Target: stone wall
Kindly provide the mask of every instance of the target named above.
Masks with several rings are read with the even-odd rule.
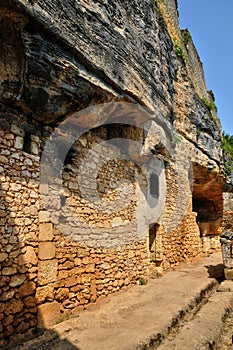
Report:
[[[114,249],[108,248],[91,248],[73,241],[72,235],[66,236],[53,226],[50,220],[48,211],[43,210],[43,204],[39,198],[40,173],[39,160],[40,140],[38,136],[31,135],[29,140],[25,138],[25,131],[13,123],[8,130],[1,131],[1,149],[0,153],[1,171],[1,284],[0,306],[1,310],[1,338],[7,340],[10,335],[15,334],[15,339],[19,340],[19,335],[38,327],[44,328],[50,326],[60,319],[61,315],[69,311],[74,311],[78,308],[129,285],[137,282],[140,277],[147,278],[147,247],[145,241],[138,241],[130,243],[126,246],[118,246]],[[68,177],[65,172],[64,187],[68,202],[72,200],[72,192],[77,182],[72,181],[72,175]],[[75,210],[82,209],[84,217],[89,221],[90,212],[79,200],[78,196],[73,195],[76,199]],[[103,176],[115,171],[113,166],[113,171],[103,172]],[[118,224],[112,217],[113,226]],[[100,222],[97,217],[96,222]]]
[[[150,276],[155,276],[175,266],[182,261],[187,261],[203,253],[209,253],[217,248],[213,244],[209,247],[201,237],[191,203],[179,226],[166,233],[165,227],[171,218],[171,214],[176,208],[177,180],[172,171],[172,163],[167,170],[166,178],[168,188],[166,202],[166,210],[161,224],[149,230],[154,232],[154,241],[149,242],[151,235],[148,234],[146,239],[136,241],[137,223],[133,225],[135,232],[129,230],[129,224],[135,220],[136,199],[116,216],[110,202],[114,199],[114,183],[122,178],[130,180],[134,187],[134,163],[121,160],[110,160],[104,168],[100,166],[98,187],[100,195],[105,195],[110,204],[108,215],[101,215],[88,205],[88,202],[82,199],[76,175],[83,157],[79,156],[97,145],[96,158],[92,158],[92,170],[101,163],[99,155],[106,160],[108,150],[95,141],[107,133],[103,127],[98,133],[89,133],[79,141],[75,147],[79,157],[73,157],[72,164],[66,163],[63,169],[63,189],[62,196],[84,223],[93,220],[98,234],[104,226],[105,232],[98,249],[98,240],[94,246],[88,231],[90,246],[77,242],[76,235],[87,231],[87,226],[72,229],[72,217],[68,217],[69,222],[68,231],[64,233],[64,228],[53,224],[43,202],[39,196],[39,161],[41,138],[35,135],[25,136],[25,131],[14,123],[9,129],[1,132],[2,141],[1,146],[1,223],[1,284],[2,336],[6,339],[14,333],[18,339],[21,333],[31,333],[31,329],[48,327],[61,319],[62,315],[71,312],[76,312],[79,308],[96,301],[100,298],[137,282],[141,278],[146,279]],[[108,234],[112,234],[113,240],[120,237],[114,235],[114,228],[121,226],[120,235],[128,239],[128,244],[109,244]],[[131,188],[130,198],[134,198],[134,190]],[[63,210],[60,202],[57,209]],[[86,190],[91,190],[87,183]]]
[[[1,76],[0,99],[0,187],[1,202],[0,213],[1,224],[0,257],[1,266],[0,323],[0,339],[3,346],[20,339],[20,334],[28,336],[59,321],[68,313],[73,313],[109,294],[151,277],[155,277],[179,264],[218,250],[223,208],[222,189],[224,178],[222,171],[221,130],[218,123],[209,117],[209,112],[202,101],[202,95],[208,96],[204,81],[201,85],[202,93],[196,88],[192,74],[202,80],[203,74],[202,67],[195,49],[189,55],[179,28],[175,1],[162,1],[160,10],[152,1],[85,1],[74,2],[17,0],[11,3],[0,4],[0,26],[3,31],[3,63],[0,67]],[[73,121],[68,129],[83,132],[70,146],[69,134],[56,132],[70,116]],[[151,220],[154,206],[145,206],[148,193],[164,205],[155,221]],[[175,45],[176,37],[187,54],[187,63],[176,54]],[[144,166],[141,157],[157,164],[160,170]],[[58,146],[54,155],[47,146],[49,138]],[[111,139],[119,139],[121,144],[107,144]],[[98,105],[98,113],[93,113],[92,107]],[[88,107],[88,113],[78,113]],[[120,114],[124,104],[127,108]],[[17,46],[12,44],[17,37]],[[194,70],[189,69],[196,62]],[[56,169],[61,169],[59,177]]]
[[[227,230],[232,231],[233,229],[233,194],[230,192],[225,192],[223,196],[224,200],[224,206],[223,225],[223,229],[227,231]]]
[[[106,139],[106,129],[102,128],[98,133],[89,133],[73,146],[73,154],[78,155],[63,166],[63,189],[61,198],[72,208],[74,215],[79,215],[80,220],[87,223],[94,222],[96,232],[90,230],[85,226],[72,229],[72,216],[68,216],[67,233],[62,226],[53,224],[39,193],[40,182],[39,165],[41,149],[40,145],[44,143],[42,136],[34,135],[26,136],[25,131],[13,123],[8,130],[1,131],[1,203],[1,294],[0,298],[2,335],[5,339],[14,334],[13,339],[19,340],[19,334],[29,333],[38,328],[49,327],[70,312],[74,313],[82,307],[102,297],[138,282],[140,278],[146,279],[150,276],[156,276],[184,261],[188,261],[204,253],[208,254],[219,248],[213,238],[207,242],[205,238],[201,238],[196,219],[196,213],[192,212],[192,204],[190,200],[180,224],[168,232],[165,227],[170,224],[172,213],[177,210],[177,199],[175,194],[178,190],[177,175],[174,175],[174,164],[170,164],[166,171],[167,190],[166,209],[161,222],[151,228],[145,239],[137,240],[136,205],[136,199],[122,210],[117,212],[117,216],[112,213],[111,203],[114,199],[114,191],[118,180],[129,179],[134,187],[127,193],[132,200],[135,196],[135,180],[134,175],[135,165],[122,159],[110,160],[104,167],[100,167],[97,183],[100,195],[105,196],[109,203],[110,213],[106,215],[94,210],[82,197],[78,181],[77,173],[85,153],[96,145],[96,158],[92,158],[92,170],[99,165],[101,157],[106,158],[108,149],[95,142]],[[84,231],[91,243],[80,244],[76,236]],[[98,245],[98,234],[104,226],[104,233]],[[58,213],[62,212],[62,203],[56,203]],[[129,231],[129,223],[134,222],[134,231]],[[113,243],[117,239],[122,243],[127,238],[128,244]],[[45,132],[40,135],[48,135],[49,128],[45,127]],[[186,188],[189,199],[191,195],[190,189]],[[97,244],[91,241],[93,234]],[[125,237],[119,240],[119,233]],[[91,191],[87,183],[86,191]],[[188,185],[184,178],[184,186]],[[122,202],[128,198],[122,197]]]
[[[15,124],[12,124],[9,129],[0,131],[1,139],[0,161],[1,165],[1,251],[0,257],[1,265],[1,293],[0,297],[1,319],[1,337],[6,339],[14,333],[20,334],[25,332],[37,326],[37,305],[35,297],[38,269],[38,248],[39,244],[38,240],[39,212],[39,152],[40,142],[38,136],[32,135],[30,142],[31,148],[30,153],[24,152],[25,142],[25,132]]]

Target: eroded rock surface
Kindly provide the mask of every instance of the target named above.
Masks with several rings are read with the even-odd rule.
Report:
[[[113,1],[8,0],[0,4],[1,55],[0,70],[1,205],[1,249],[0,258],[2,269],[0,305],[1,315],[0,325],[2,346],[14,335],[37,332],[38,327],[48,326],[56,322],[59,314],[64,315],[132,284],[160,274],[184,261],[218,250],[223,208],[222,189],[224,182],[221,147],[221,127],[214,108],[212,95],[207,91],[201,62],[191,38],[180,31],[175,0],[165,0],[155,3],[149,0]],[[153,197],[164,200],[164,208],[156,222],[151,222],[147,208],[142,206],[148,193]],[[44,183],[40,177],[41,158],[51,165],[51,179],[55,176],[55,169],[61,162],[62,155],[61,178],[55,183]],[[54,129],[73,116],[70,130],[83,129],[83,135],[70,146],[67,132],[54,134]],[[156,160],[161,167],[159,174],[152,170],[146,178],[141,155],[146,159]],[[109,159],[108,139],[118,139],[136,141],[111,149],[116,159]],[[43,158],[46,142],[52,134],[54,143],[60,144],[56,153]],[[98,210],[91,200],[93,193],[107,203],[105,212]],[[81,166],[89,153],[93,155],[86,168]],[[41,193],[51,193],[47,203],[43,203]],[[100,105],[99,113],[95,114],[90,107]],[[61,226],[57,225],[62,213],[64,220]],[[81,221],[80,227],[74,220],[77,215]],[[158,185],[161,181],[164,186],[158,192]],[[57,212],[52,219],[50,209]],[[96,182],[89,180],[96,173]],[[122,210],[115,211],[117,202]],[[52,310],[48,318],[45,310]],[[127,155],[126,159],[118,159],[123,155]],[[87,113],[81,112],[88,107]],[[56,194],[57,183],[60,187]]]

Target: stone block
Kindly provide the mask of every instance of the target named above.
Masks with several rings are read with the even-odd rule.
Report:
[[[31,246],[27,246],[26,249],[26,251],[24,255],[23,256],[24,263],[28,264],[37,265],[38,259],[35,252],[34,248]]]
[[[22,137],[18,136],[15,138],[14,147],[19,150],[23,150],[24,140]]]
[[[95,271],[95,264],[93,263],[91,263],[87,265],[86,270],[87,273],[94,273]]]
[[[83,261],[79,258],[75,258],[74,262],[75,266],[80,266],[82,262]]]
[[[23,297],[34,294],[36,288],[36,284],[35,283],[30,281],[31,282],[27,282],[22,285],[19,289],[19,293],[21,297]]]
[[[68,298],[69,293],[69,289],[67,288],[59,288],[56,293],[56,300],[61,301],[62,301]]]
[[[42,241],[52,241],[53,237],[53,230],[52,223],[41,223],[39,226],[39,240]]]
[[[40,184],[40,193],[43,193],[45,195],[49,194],[49,189],[48,184]]]
[[[66,279],[69,275],[69,272],[66,270],[60,270],[58,274],[58,280]]]
[[[217,292],[233,292],[233,281],[231,280],[226,280],[222,282],[219,286],[217,290]]]
[[[42,223],[49,222],[50,220],[49,213],[46,211],[40,211],[39,214],[39,222]]]
[[[69,189],[74,190],[78,190],[79,188],[78,183],[70,181],[69,181],[68,185]]]
[[[112,223],[112,227],[117,227],[122,225],[123,224],[122,219],[121,217],[116,217],[110,222]]]
[[[39,137],[35,135],[31,135],[31,141],[37,143],[37,145],[40,141],[40,138]]]
[[[0,262],[3,262],[6,258],[7,260],[8,254],[7,253],[0,253]]]
[[[39,286],[46,285],[49,283],[54,282],[56,282],[57,278],[57,273],[58,263],[56,259],[52,259],[54,260],[47,260],[39,261],[38,266],[38,284]]]
[[[77,278],[75,277],[70,277],[66,279],[65,283],[65,287],[71,287],[77,284]]]
[[[3,275],[12,275],[16,274],[17,270],[16,268],[12,267],[7,267],[3,268],[3,269],[1,273]]]
[[[9,315],[5,317],[4,317],[3,321],[3,325],[6,326],[12,323],[14,318],[13,315]]]
[[[30,205],[32,206],[25,207],[24,211],[25,215],[30,215],[28,216],[34,215],[32,216],[37,215],[38,215],[38,209],[36,205]]]
[[[39,148],[37,144],[38,143],[32,142],[31,143],[30,148],[32,149],[30,149],[32,154],[37,155],[39,154]]]
[[[40,242],[39,245],[39,259],[43,260],[47,260],[55,258],[55,243],[53,242]]]
[[[24,275],[14,275],[11,279],[9,285],[11,286],[9,287],[14,287],[22,285],[25,281],[26,280],[26,276]]]
[[[8,163],[8,158],[5,156],[0,156],[0,163]]]
[[[14,192],[20,192],[22,189],[22,185],[20,184],[15,183],[11,183],[10,188],[11,186],[10,190]]]
[[[10,309],[13,314],[15,314],[21,311],[22,310],[24,305],[21,300],[15,299],[13,299],[10,303]]]
[[[11,129],[12,132],[17,135],[21,137],[24,137],[25,135],[25,131],[21,128],[16,125],[17,124],[12,124]]]
[[[45,301],[53,301],[54,299],[54,287],[51,285],[46,285],[48,286],[39,287],[37,288],[36,293],[36,299],[37,303],[41,304],[42,303]]]
[[[74,267],[74,263],[71,261],[65,261],[67,262],[63,263],[62,268],[65,269],[72,269]]]
[[[29,158],[25,158],[23,162],[24,165],[28,166],[32,166],[33,164],[31,159]]]
[[[10,291],[3,293],[0,295],[0,301],[4,301],[12,299],[15,293],[15,292],[14,290],[10,290]]]
[[[50,303],[49,302],[38,306],[38,326],[41,328],[49,328],[53,326],[59,318],[60,316],[60,306],[58,302],[55,301]]]
[[[229,269],[225,268],[224,271],[225,278],[228,280],[233,280],[233,269]]]
[[[26,307],[30,309],[30,308],[34,308],[36,305],[36,301],[34,297],[35,296],[27,296],[23,301]]]
[[[5,210],[0,209],[0,218],[3,218],[7,216],[7,211]]]

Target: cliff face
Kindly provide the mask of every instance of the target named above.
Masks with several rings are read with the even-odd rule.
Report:
[[[209,112],[202,100],[211,99],[206,89],[202,65],[191,39],[183,37],[178,24],[175,2],[159,1],[157,5],[150,1],[120,2],[68,2],[22,1],[9,1],[1,6],[1,26],[3,34],[1,69],[1,103],[15,108],[16,112],[21,112],[40,122],[50,123],[78,109],[115,98],[138,102],[149,109],[152,113],[159,110],[165,118],[175,121],[176,128],[205,152],[219,163],[221,155],[220,144],[221,133],[219,123],[209,116]],[[180,50],[184,52],[186,63],[182,62],[182,55],[176,53]]]
[[[28,1],[8,1],[1,11],[3,34],[2,71],[2,88],[6,90],[1,99],[9,101],[10,97],[36,119],[41,121],[50,122],[72,110],[73,103],[75,112],[80,107],[93,103],[91,84],[95,85],[95,93],[98,101],[98,88],[108,96],[123,96],[148,107],[152,112],[159,106],[163,111],[164,116],[172,116],[174,112],[174,84],[178,79],[178,75],[182,73],[181,60],[177,58],[174,48],[175,38],[179,41],[179,46],[184,46],[182,35],[178,26],[177,15],[174,3],[160,2],[157,6],[149,1],[128,3],[96,2],[70,2]],[[183,50],[188,57],[183,78],[188,73],[189,84],[184,88],[190,99],[195,99],[194,92],[198,93],[200,98],[208,98],[201,63],[190,38]],[[215,128],[205,113],[206,109],[196,105],[198,101],[194,100],[194,106],[199,109],[198,113],[192,113],[201,120],[190,120],[199,127],[200,131],[205,128],[211,134],[215,133],[214,140],[219,138],[219,128]],[[168,24],[167,29],[159,11],[163,12]],[[17,45],[10,43],[9,38],[17,40]],[[191,111],[187,107],[188,116],[192,117]],[[83,90],[90,93],[83,96]],[[86,97],[86,104],[82,101]]]
[[[175,0],[153,1],[149,0],[113,1],[8,0],[0,4],[1,53],[0,74],[1,200],[1,248],[0,259],[2,266],[0,309],[3,316],[0,326],[3,338],[28,331],[35,326],[48,327],[63,313],[85,305],[152,274],[159,274],[183,261],[218,249],[222,217],[222,188],[224,181],[222,173],[221,130],[211,94],[207,91],[201,62],[188,31],[180,31]],[[114,141],[110,146],[108,140],[118,139],[118,143]]]

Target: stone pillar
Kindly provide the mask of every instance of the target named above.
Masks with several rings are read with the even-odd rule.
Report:
[[[42,209],[39,213],[39,245],[38,256],[39,260],[38,265],[38,277],[37,284],[36,299],[38,304],[38,326],[41,328],[50,328],[59,319],[60,315],[60,306],[58,302],[54,300],[54,284],[57,280],[58,271],[58,261],[56,258],[56,249],[54,240],[53,227],[51,222],[49,222],[49,213]]]
[[[233,280],[233,254],[232,250],[233,240],[233,232],[231,231],[226,231],[224,232],[223,232],[220,238],[222,249],[223,262],[225,267],[224,271],[225,277],[228,280]]]

